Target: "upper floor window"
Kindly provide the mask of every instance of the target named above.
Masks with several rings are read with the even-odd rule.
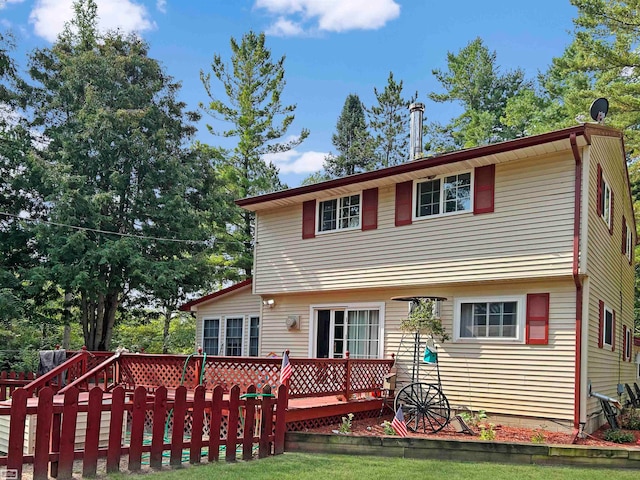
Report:
[[[318,209],[319,215],[319,220],[318,231],[323,232],[356,228],[360,228],[360,194],[356,194],[335,199],[320,201]]]
[[[415,205],[415,214],[416,218],[459,212],[468,211],[472,211],[471,198],[471,187],[472,177],[471,172],[460,173],[460,174],[445,176],[421,182],[416,182]]]
[[[454,335],[457,340],[474,339],[507,340],[521,341],[525,317],[523,310],[524,299],[520,297],[496,297],[494,298],[484,298],[456,299],[454,307]]]
[[[605,222],[611,234],[613,233],[613,192],[604,177],[602,168],[599,163],[597,166],[597,213]]]
[[[625,225],[625,232],[626,236],[625,240],[626,246],[625,252],[627,257],[630,263],[632,261],[633,249],[633,245],[632,234],[631,230],[628,225]]]
[[[605,306],[604,309],[602,321],[602,329],[601,333],[602,337],[602,345],[606,347],[613,348],[614,330],[614,313],[609,307]]]

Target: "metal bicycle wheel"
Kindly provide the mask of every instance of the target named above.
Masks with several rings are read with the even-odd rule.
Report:
[[[443,429],[448,423],[450,419],[450,406],[446,397],[439,387],[435,385],[426,383],[412,383],[402,388],[395,397],[394,406],[396,412],[401,405],[405,421],[408,429],[415,432],[431,432],[435,433]]]

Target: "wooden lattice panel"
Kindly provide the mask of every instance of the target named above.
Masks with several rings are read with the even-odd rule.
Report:
[[[337,430],[342,423],[342,415],[335,415],[326,417],[309,419],[292,422],[287,423],[286,427],[287,431],[306,431],[333,425],[335,425]],[[378,409],[354,413],[353,420],[360,420],[368,418],[374,418],[380,415],[380,410]]]
[[[263,359],[229,358],[221,358],[217,357],[213,359],[207,358],[205,365],[203,380],[204,385],[208,388],[212,388],[218,385],[222,386],[225,392],[228,392],[233,385],[239,385],[241,393],[246,393],[249,386],[254,385],[258,390],[262,389],[264,385],[270,385],[274,391],[279,386],[280,366],[280,361],[276,360]]]
[[[382,389],[384,376],[388,374],[391,366],[387,363],[375,363],[365,360],[353,360],[350,364],[350,377],[351,381],[350,392],[354,393],[371,391],[373,389]]]
[[[120,360],[123,378],[125,382],[135,386],[148,386],[153,387],[164,386],[168,388],[176,388],[181,385],[194,388],[197,384],[196,367],[196,362],[186,362],[186,357],[155,355],[157,356],[128,355],[122,357]]]
[[[292,369],[293,371],[289,386],[291,398],[302,397],[308,397],[320,395],[330,395],[344,393],[346,385],[346,361],[314,360],[306,360],[305,363],[292,363]]]

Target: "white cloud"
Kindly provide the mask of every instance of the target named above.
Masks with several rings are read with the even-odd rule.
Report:
[[[301,25],[306,23],[308,30],[330,31],[339,32],[357,29],[367,30],[381,28],[388,22],[398,17],[400,13],[400,5],[393,0],[256,0],[254,7],[264,9],[271,14],[279,16],[278,21],[268,29],[281,35],[299,35],[303,31]]]
[[[134,31],[139,33],[156,28],[155,23],[151,20],[145,7],[131,0],[96,0],[98,8],[99,26],[101,30],[119,29],[125,32],[130,32]],[[38,0],[30,14],[29,22],[34,25],[35,34],[53,43],[64,27],[65,22],[71,20],[73,13],[73,0]]]
[[[281,17],[265,31],[267,35],[280,36],[284,37],[287,36],[299,36],[304,34],[304,31],[301,25]]]
[[[16,3],[21,3],[25,0],[0,0],[0,9],[6,8],[7,4]]]
[[[279,168],[281,173],[311,173],[316,172],[322,169],[324,160],[328,153],[311,151],[305,152],[300,152],[294,149],[286,152],[271,154],[267,154],[263,156],[264,160],[272,163]]]
[[[167,0],[157,0],[156,5],[157,10],[161,12],[162,13],[166,13],[167,11],[166,6],[167,8]]]

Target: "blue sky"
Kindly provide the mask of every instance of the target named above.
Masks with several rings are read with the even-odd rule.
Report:
[[[522,67],[530,78],[547,68],[552,58],[560,55],[571,40],[572,20],[577,10],[566,0],[540,0],[533,2],[510,0],[452,0],[445,2],[422,0],[97,0],[101,26],[137,32],[151,44],[150,55],[161,62],[169,74],[182,82],[181,97],[192,110],[207,98],[199,77],[201,69],[207,71],[216,52],[229,61],[231,36],[239,40],[249,30],[267,32],[267,45],[275,59],[285,54],[286,85],[282,102],[297,104],[296,119],[288,133],[294,135],[307,127],[311,132],[309,138],[294,151],[273,159],[280,169],[283,182],[296,187],[304,177],[320,168],[325,155],[334,150],[330,140],[347,94],[356,93],[367,107],[375,103],[373,88],[384,89],[390,71],[403,82],[406,96],[418,91],[418,99],[426,104],[425,120],[445,122],[460,111],[455,105],[435,104],[427,99],[428,92],[441,91],[431,72],[435,68],[445,68],[447,51],[456,52],[479,35],[497,55],[498,63],[504,70]],[[0,29],[14,33],[18,46],[14,56],[22,68],[26,67],[26,53],[37,47],[49,46],[71,14],[72,0],[0,0]],[[215,121],[206,115],[199,126],[198,140],[219,145],[222,140],[207,133],[205,125]],[[219,84],[214,83],[214,90],[223,95]]]

